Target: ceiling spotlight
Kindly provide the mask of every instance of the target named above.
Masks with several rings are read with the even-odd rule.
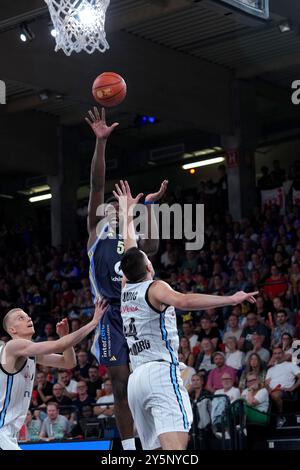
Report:
[[[20,40],[23,42],[28,42],[32,41],[35,37],[34,33],[33,32],[30,28],[27,23],[23,23],[20,27]]]
[[[57,32],[55,28],[51,28],[50,32],[51,36],[55,38],[57,36]]]
[[[290,22],[287,20],[285,21],[284,21],[280,23],[279,23],[278,27],[281,33],[283,33],[291,31],[292,27]]]

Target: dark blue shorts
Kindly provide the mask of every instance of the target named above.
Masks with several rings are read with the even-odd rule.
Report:
[[[123,331],[123,324],[120,309],[120,305],[109,305],[103,317],[96,330],[94,342],[92,349],[94,355],[100,364],[109,367],[129,364],[129,352],[126,339],[125,339]]]

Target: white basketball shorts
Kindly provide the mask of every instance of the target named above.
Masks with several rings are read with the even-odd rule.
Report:
[[[129,378],[128,389],[128,399],[133,418],[144,450],[152,450],[160,447],[159,436],[164,433],[173,432],[189,432],[192,421],[192,411],[189,396],[181,378],[179,368],[172,364],[167,362],[152,361],[141,365],[135,369]]]
[[[18,444],[17,438],[15,437],[15,433],[12,429],[11,426],[5,426],[1,428],[0,429],[0,450],[21,450]]]

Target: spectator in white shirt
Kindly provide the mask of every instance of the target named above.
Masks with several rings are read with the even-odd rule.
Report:
[[[227,395],[231,403],[240,398],[240,390],[236,387],[233,386],[233,380],[232,376],[228,373],[224,373],[222,376],[222,381],[223,389],[216,390],[214,394],[217,395]]]
[[[114,397],[112,389],[112,384],[110,379],[106,379],[103,384],[104,394],[103,396],[99,398],[96,402],[96,403],[101,406],[95,406],[94,409],[94,415],[98,417],[98,419],[102,419],[110,417],[114,417]]]
[[[273,367],[270,367],[267,373],[265,383],[267,389],[279,412],[282,413],[283,407],[283,398],[290,398],[294,396],[294,392],[300,387],[300,368],[291,362],[287,362],[282,347],[278,346],[273,349],[273,357],[276,363]]]
[[[259,411],[267,413],[269,406],[269,395],[267,389],[261,386],[257,375],[253,373],[249,373],[247,376],[247,388],[242,392],[242,396],[246,401],[248,406],[252,407]]]
[[[68,371],[62,370],[64,371],[59,371],[58,379],[58,383],[63,387],[64,391],[64,396],[66,396],[74,400],[77,396],[77,383],[75,380],[71,379],[71,375]]]
[[[230,366],[237,370],[239,370],[243,367],[244,363],[244,356],[245,356],[243,352],[237,349],[238,345],[238,342],[235,336],[232,337],[228,336],[226,342],[226,365]]]

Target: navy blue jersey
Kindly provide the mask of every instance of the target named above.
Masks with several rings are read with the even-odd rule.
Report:
[[[89,250],[88,253],[90,261],[90,280],[94,302],[98,296],[105,297],[106,299],[120,302],[121,294],[121,283],[123,274],[120,268],[121,259],[124,253],[124,244],[123,237],[112,232],[107,224],[103,229],[97,240]],[[103,231],[107,235],[103,238]]]

